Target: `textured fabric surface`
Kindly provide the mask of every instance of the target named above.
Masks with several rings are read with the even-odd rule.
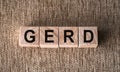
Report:
[[[0,0],[0,72],[120,72],[120,0]],[[99,44],[98,48],[94,49],[86,49],[70,48],[46,49],[36,48],[32,48],[20,47],[18,41],[19,30],[20,26],[97,26],[99,31]]]

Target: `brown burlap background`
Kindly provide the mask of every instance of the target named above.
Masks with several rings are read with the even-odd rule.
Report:
[[[0,0],[0,72],[120,72],[120,0]],[[68,48],[52,49],[30,48],[20,47],[18,44],[18,40],[19,30],[20,26],[98,26],[99,34],[99,44],[98,48],[94,49],[88,49]]]

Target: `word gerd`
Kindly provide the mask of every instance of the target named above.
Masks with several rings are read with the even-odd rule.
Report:
[[[34,47],[49,48],[55,48],[62,47],[60,48],[64,47],[67,48],[71,47],[86,48],[96,48],[98,44],[98,34],[97,27],[21,27],[20,30],[19,41],[19,45],[23,47]]]

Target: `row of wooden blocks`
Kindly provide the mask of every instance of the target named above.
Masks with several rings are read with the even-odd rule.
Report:
[[[97,27],[28,27],[24,26],[20,28],[19,43],[20,46],[25,47],[34,47],[49,48],[59,48],[57,47],[64,48],[62,47],[67,48],[71,47],[84,48],[96,48],[98,45],[98,34]]]

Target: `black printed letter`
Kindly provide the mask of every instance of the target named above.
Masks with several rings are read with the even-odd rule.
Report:
[[[45,42],[53,43],[55,41],[51,40],[48,40],[48,37],[53,37],[53,35],[48,35],[48,32],[55,32],[52,30],[45,30]]]
[[[93,32],[90,30],[84,30],[84,42],[88,43],[91,42],[92,42],[93,38]],[[87,32],[91,34],[91,38],[88,40],[87,41],[86,36]]]
[[[68,41],[65,39],[68,38],[72,41],[70,42],[74,42],[72,38],[71,38],[73,35],[74,34],[72,30],[64,30],[64,42]],[[72,33],[69,35],[67,35],[67,32]]]
[[[32,30],[27,30],[25,33],[24,37],[27,42],[31,43],[35,41],[35,36],[30,36],[31,39],[29,40],[27,37],[27,35],[30,31],[33,35],[34,34],[36,33]]]

